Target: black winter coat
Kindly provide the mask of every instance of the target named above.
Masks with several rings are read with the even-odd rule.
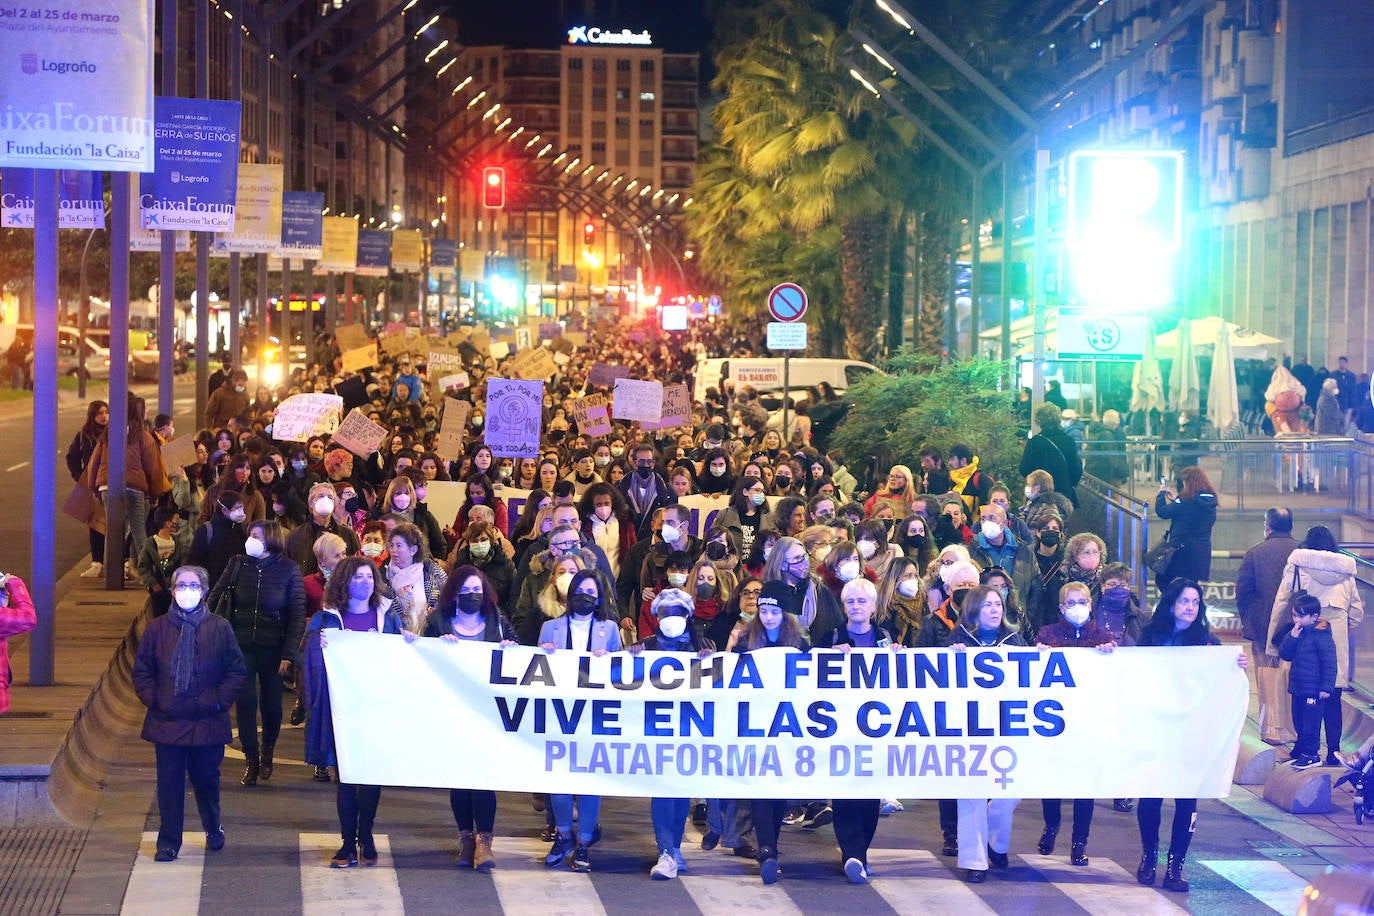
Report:
[[[212,611],[221,614],[220,597],[226,590],[232,590],[232,608],[223,614],[233,626],[235,636],[241,646],[262,646],[280,649],[285,656],[294,654],[304,632],[306,622],[304,581],[299,568],[288,556],[274,554],[266,554],[257,560],[245,556],[235,560],[211,590],[207,602]]]
[[[1315,625],[1303,628],[1300,636],[1294,637],[1291,632],[1291,626],[1283,628],[1283,635],[1279,651],[1280,658],[1291,662],[1288,691],[1292,695],[1300,697],[1316,697],[1323,692],[1330,694],[1334,691],[1337,672],[1336,648],[1329,625],[1320,619]]]
[[[1176,499],[1169,503],[1162,491],[1156,496],[1155,514],[1172,522],[1167,536],[1170,543],[1179,546],[1164,573],[1157,577],[1161,587],[1176,578],[1186,578],[1201,583],[1209,578],[1212,546],[1211,537],[1217,514],[1217,498],[1209,493],[1202,493],[1190,500]]]
[[[217,584],[233,557],[244,555],[246,535],[241,524],[231,521],[221,511],[216,511],[209,522],[198,527],[194,533],[187,555],[187,563],[204,567],[209,574],[209,582]]]
[[[1023,477],[1035,470],[1044,470],[1050,474],[1054,482],[1054,490],[1068,497],[1076,505],[1076,487],[1082,476],[1083,468],[1077,445],[1061,428],[1042,431],[1027,441],[1018,470]]]
[[[175,697],[172,662],[181,626],[174,614],[154,618],[141,637],[131,676],[137,696],[147,708],[141,737],[149,742],[185,746],[226,744],[233,740],[229,712],[247,675],[243,657],[228,623],[210,613],[196,630],[195,665],[191,681],[191,697]]]

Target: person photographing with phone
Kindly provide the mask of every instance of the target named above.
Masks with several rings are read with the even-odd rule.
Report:
[[[0,573],[0,716],[10,708],[9,688],[13,679],[8,653],[8,637],[19,635],[36,627],[36,612],[25,583],[16,576]]]

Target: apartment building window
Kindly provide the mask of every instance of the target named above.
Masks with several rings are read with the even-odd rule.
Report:
[[[629,139],[630,133],[630,118],[627,116],[617,116],[615,120],[616,128],[616,137],[619,139]]]
[[[568,67],[569,71],[574,71],[581,72],[583,69],[583,60],[580,58],[570,58],[568,61]]]
[[[615,165],[619,168],[624,168],[630,166],[630,153],[628,148],[622,147],[616,148],[615,159]]]
[[[641,60],[640,65],[640,69],[641,73],[651,74],[655,72],[655,62],[652,60],[645,59],[647,60]]]
[[[600,73],[604,74],[607,70],[606,61],[605,59],[597,58],[592,61],[593,66],[592,68],[594,73]]]
[[[654,155],[652,150],[646,149],[641,149],[639,153],[639,166],[642,168],[652,168],[654,164]]]
[[[593,87],[592,92],[592,111],[606,111],[606,91],[605,87]]]
[[[654,119],[650,118],[641,118],[639,121],[640,132],[642,135],[652,137],[655,130],[656,123]]]
[[[591,152],[593,156],[605,157],[606,145],[604,141],[595,141],[591,143]]]
[[[599,138],[604,139],[606,136],[606,122],[603,120],[595,120],[592,122],[591,135],[594,138]]]
[[[626,87],[617,87],[615,91],[615,96],[617,100],[626,100],[630,98],[630,90]]]
[[[631,63],[629,59],[617,59],[616,64],[616,68],[618,72],[629,72],[631,69]]]

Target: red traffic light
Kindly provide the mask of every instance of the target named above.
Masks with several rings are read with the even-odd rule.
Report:
[[[490,209],[503,209],[506,201],[505,168],[497,166],[483,168],[482,189],[482,202],[484,207]]]
[[[586,222],[583,227],[583,233],[584,245],[590,246],[595,242],[596,226],[591,222]]]

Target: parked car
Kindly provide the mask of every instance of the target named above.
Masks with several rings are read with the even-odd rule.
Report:
[[[58,328],[58,352],[57,356],[59,376],[77,377],[80,367],[78,346],[81,338],[78,328],[63,325]],[[87,379],[109,379],[111,365],[109,350],[101,345],[88,334],[85,340],[86,355],[85,360],[85,371]],[[34,336],[34,328],[32,324],[0,325],[0,350],[7,351],[16,339],[22,339],[32,352]]]

